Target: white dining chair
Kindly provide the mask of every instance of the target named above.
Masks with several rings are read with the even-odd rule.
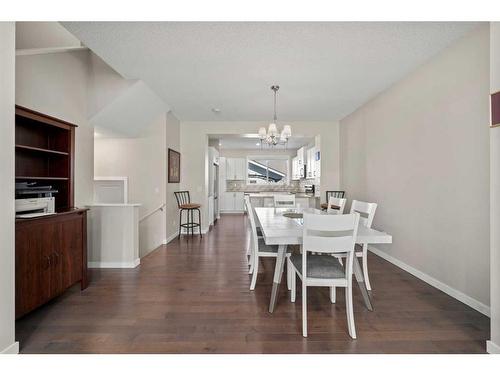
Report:
[[[278,245],[266,245],[264,239],[264,238],[258,236],[257,231],[256,220],[252,206],[249,200],[245,201],[247,210],[250,214],[248,216],[250,224],[251,234],[250,249],[251,247],[250,256],[250,272],[252,275],[250,290],[254,290],[256,284],[259,266],[259,258],[264,257],[273,257],[277,259]],[[289,273],[287,271],[287,283],[289,290],[291,287]],[[290,253],[288,249],[286,256],[289,257]]]
[[[371,228],[374,217],[377,207],[377,203],[371,203],[354,200],[352,202],[350,213],[354,213],[356,212],[360,214],[360,225],[363,225],[368,228]],[[368,271],[367,258],[367,254],[368,244],[357,244],[355,249],[355,253],[358,258],[362,258],[363,275],[366,285],[368,291],[372,290],[369,278]]]
[[[256,224],[257,238],[263,238],[262,230],[261,229],[259,225],[257,220],[255,220],[255,211],[253,210],[253,206],[251,206],[250,199],[249,195],[245,195],[244,200],[245,208],[247,216],[252,215]],[[252,232],[251,225],[248,226],[250,234],[249,239],[250,240],[247,246],[246,254],[248,262],[249,270],[248,274],[249,273],[250,275],[253,271],[253,267],[252,246]],[[248,207],[252,208],[249,212]]]
[[[352,288],[352,279],[354,250],[360,216],[358,213],[343,215],[327,215],[309,214],[303,213],[303,239],[302,254],[294,254],[287,260],[290,274],[291,292],[291,301],[295,303],[296,295],[296,275],[302,280],[302,324],[303,336],[307,338],[307,286],[314,286],[330,287],[330,301],[335,304],[335,287],[345,287],[346,310],[349,335],[355,340],[356,334],[353,311]],[[344,253],[346,260],[345,269],[336,257],[330,255]],[[315,251],[318,255],[308,254]]]
[[[274,207],[277,208],[295,208],[296,206],[295,194],[285,194],[283,195],[274,195]]]
[[[328,203],[327,209],[327,213],[332,214],[340,214],[340,215],[344,213],[345,206],[347,201],[347,199],[343,198],[339,198],[331,196]],[[334,209],[333,210],[332,205],[340,207],[339,209]]]

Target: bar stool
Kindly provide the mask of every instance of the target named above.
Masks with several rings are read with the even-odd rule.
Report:
[[[174,193],[178,204],[179,214],[179,238],[180,238],[182,227],[187,228],[187,233],[189,236],[189,231],[191,228],[191,235],[194,235],[194,228],[198,227],[199,231],[200,237],[202,237],[201,228],[201,214],[200,209],[201,205],[196,203],[191,203],[189,191],[179,191]],[[187,213],[187,222],[183,223],[182,220],[182,214],[185,210]],[[194,210],[198,212],[198,223],[194,222],[193,215]]]

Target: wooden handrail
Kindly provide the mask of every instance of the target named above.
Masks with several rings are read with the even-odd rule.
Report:
[[[152,215],[156,212],[159,211],[164,211],[162,210],[166,207],[166,203],[162,203],[162,205],[161,205],[149,213],[145,215],[141,218],[140,217],[139,222],[141,222]]]

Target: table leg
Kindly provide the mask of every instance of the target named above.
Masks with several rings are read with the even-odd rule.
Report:
[[[366,307],[369,311],[373,311],[373,307],[371,301],[370,296],[365,283],[362,270],[357,257],[354,254],[353,268],[354,274],[361,292]]]
[[[269,313],[273,313],[276,303],[278,295],[280,282],[281,282],[281,277],[283,272],[284,264],[286,256],[287,245],[279,245],[277,255],[274,274],[272,290],[269,308]]]

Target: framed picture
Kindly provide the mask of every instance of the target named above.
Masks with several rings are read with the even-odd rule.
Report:
[[[496,92],[496,93],[491,94],[491,122],[490,126],[492,127],[496,127],[500,126],[500,92]]]
[[[179,183],[180,181],[180,153],[171,149],[168,149],[168,183]]]

